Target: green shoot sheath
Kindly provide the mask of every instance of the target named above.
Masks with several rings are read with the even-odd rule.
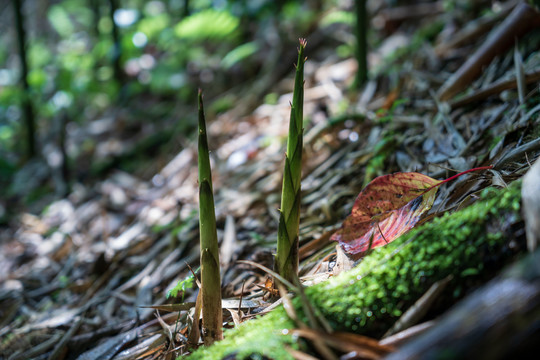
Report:
[[[222,321],[221,292],[221,286],[219,260],[219,252],[217,235],[214,203],[211,170],[210,166],[208,145],[204,112],[201,89],[199,90],[198,97],[199,132],[198,141],[198,168],[199,190],[199,216],[201,267],[202,289],[203,339],[205,346],[223,338]]]
[[[276,271],[287,280],[292,282],[298,271],[298,255],[300,208],[301,176],[303,137],[303,129],[304,67],[305,60],[304,55],[304,51],[306,44],[305,39],[300,39],[300,43],[297,62],[293,98],[291,108],[288,139],[283,178],[281,203],[278,233],[278,237],[276,261]]]

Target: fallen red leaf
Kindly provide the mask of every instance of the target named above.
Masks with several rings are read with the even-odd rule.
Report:
[[[386,244],[396,239],[414,227],[424,213],[430,209],[434,201],[437,190],[440,185],[472,171],[489,169],[493,167],[489,166],[468,170],[444,180],[437,180],[422,174],[413,172],[391,174],[377,177],[364,188],[357,197],[350,215],[346,218],[341,228],[330,239],[339,243],[346,253],[357,254]]]

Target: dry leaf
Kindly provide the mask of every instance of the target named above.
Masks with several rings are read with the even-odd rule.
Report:
[[[439,186],[460,176],[473,171],[493,168],[489,166],[471,169],[453,176],[445,180],[437,180],[422,174],[413,172],[398,173],[377,177],[362,190],[355,201],[351,214],[345,220],[341,228],[330,239],[338,242],[348,254],[357,254],[390,243],[414,227],[424,213],[430,209],[434,201],[436,192]]]

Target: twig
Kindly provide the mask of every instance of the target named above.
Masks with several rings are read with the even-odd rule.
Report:
[[[411,327],[393,335],[385,338],[380,341],[380,345],[399,346],[413,338],[423,333],[433,327],[437,322],[434,320],[428,321]]]
[[[497,161],[493,167],[494,170],[501,170],[502,166],[508,163],[524,156],[527,152],[531,152],[536,151],[540,149],[540,138],[539,138],[518,147],[510,151]]]
[[[385,334],[382,338],[388,337],[396,333],[409,327],[414,324],[424,316],[433,302],[442,292],[451,280],[452,276],[450,275],[445,278],[434,283],[423,296],[418,299],[413,306],[411,306]]]
[[[298,293],[298,289],[290,282],[285,279],[277,273],[262,265],[252,261],[246,260],[239,260],[236,262],[251,265],[260,269],[264,271],[270,275],[274,277],[284,284],[290,289]]]
[[[64,357],[67,350],[66,346],[73,336],[78,330],[82,322],[82,317],[76,317],[74,323],[66,333],[62,337],[58,343],[57,343],[52,352],[49,356],[47,360],[52,360],[61,359]]]
[[[237,312],[240,317],[241,311],[241,307],[243,298],[244,288],[246,280],[244,279],[242,283],[242,288],[240,296],[238,308]]]
[[[517,85],[517,81],[515,77],[508,80],[502,80],[494,83],[489,86],[474,93],[455,100],[449,102],[452,109],[454,109],[474,103],[483,100],[488,97],[492,95],[498,94],[504,90],[515,89]],[[528,84],[536,82],[540,79],[540,71],[536,71],[524,75],[524,80],[525,84]]]

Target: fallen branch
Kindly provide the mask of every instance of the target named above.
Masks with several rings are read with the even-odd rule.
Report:
[[[512,12],[500,25],[496,30],[470,58],[460,67],[458,71],[445,82],[439,91],[438,95],[441,101],[447,101],[457,94],[470,84],[495,57],[505,52],[514,45],[516,39],[521,37],[527,33],[532,29],[540,25],[540,14],[533,8],[525,3],[520,3]]]

